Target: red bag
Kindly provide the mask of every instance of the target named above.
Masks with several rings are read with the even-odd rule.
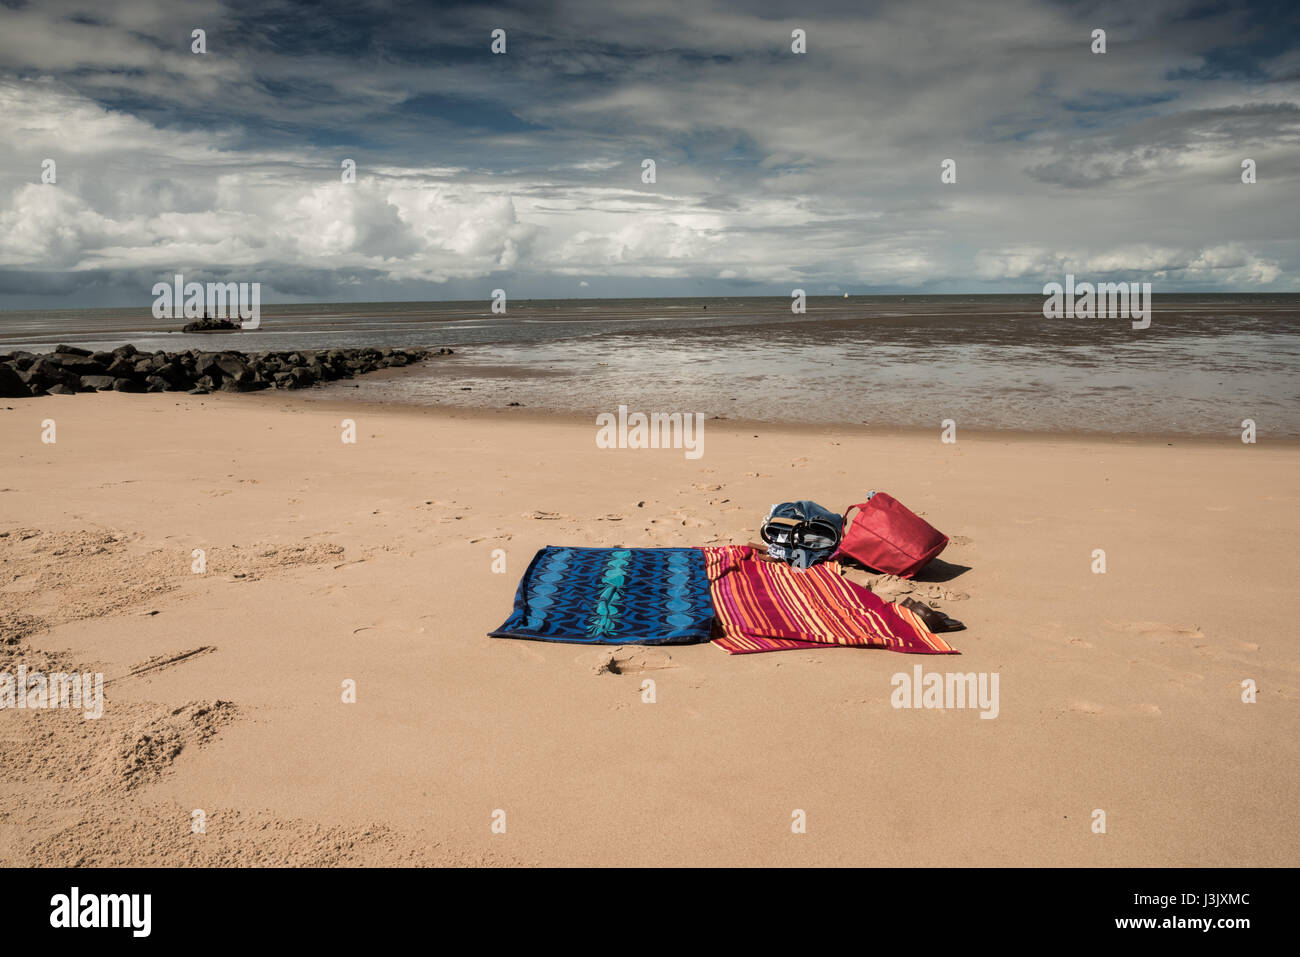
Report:
[[[866,502],[850,506],[844,515],[845,531],[837,556],[846,555],[875,571],[911,578],[946,547],[950,539],[885,492],[875,492]],[[860,511],[849,525],[849,515],[856,507]]]

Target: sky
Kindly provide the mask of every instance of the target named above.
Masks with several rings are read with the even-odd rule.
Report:
[[[150,304],[156,281],[261,281],[263,302],[486,299],[499,287],[512,298],[536,298],[897,293],[1037,293],[1051,280],[1152,281],[1154,292],[1300,291],[1300,3],[1144,2],[732,2],[647,0],[471,5],[393,2],[298,3],[149,0],[0,0],[0,309],[53,309]],[[1242,182],[1245,159],[1255,161],[1255,183]],[[494,30],[504,30],[505,53],[492,52]],[[1105,53],[1094,52],[1094,30],[1105,30]],[[194,52],[193,30],[204,30],[205,52]],[[806,37],[806,53],[792,50],[794,30]],[[952,160],[956,182],[942,182],[944,161]],[[344,182],[344,161],[355,162],[355,182]]]

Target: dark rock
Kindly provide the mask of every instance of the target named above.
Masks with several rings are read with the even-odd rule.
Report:
[[[7,363],[0,363],[0,397],[9,398],[20,398],[31,395],[28,383],[24,381],[18,372]]]
[[[304,388],[313,385],[317,380],[316,374],[308,367],[295,367],[290,374],[289,388]]]
[[[237,323],[229,319],[217,319],[205,318],[193,321],[184,325],[181,331],[185,333],[218,332],[226,332],[239,330],[241,326]]]
[[[108,366],[94,358],[71,354],[56,353],[46,358],[50,362],[56,364],[63,369],[79,375],[94,374],[105,374]]]
[[[40,356],[26,369],[18,374],[29,387],[35,387],[44,389],[55,384],[63,384],[71,388],[77,388],[79,381],[79,376],[76,372],[66,369],[50,356]]]
[[[125,356],[116,356],[109,365],[105,373],[116,378],[132,376],[135,372],[135,362]]]
[[[318,383],[347,379],[385,367],[399,367],[453,351],[391,348],[336,349],[246,354],[235,350],[143,353],[129,343],[108,352],[95,352],[71,346],[61,346],[51,354],[16,352],[0,355],[0,397],[7,388],[10,397],[110,390],[131,392],[186,391],[196,395],[216,391],[244,392],[270,388],[308,388]]]
[[[219,354],[215,353],[198,353],[194,359],[194,369],[197,376],[220,376],[220,368],[218,364]]]
[[[228,353],[222,353],[217,355],[216,364],[222,374],[240,383],[250,383],[254,377],[254,373],[239,356]]]
[[[165,380],[174,388],[183,388],[188,382],[189,376],[183,366],[175,362],[165,362],[155,368],[154,373]]]

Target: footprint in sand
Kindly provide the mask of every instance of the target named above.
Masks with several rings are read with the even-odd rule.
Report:
[[[637,675],[650,671],[670,669],[676,667],[668,653],[658,649],[642,647],[602,649],[596,654],[585,654],[580,660],[591,667],[592,674]]]
[[[670,516],[651,519],[650,524],[656,531],[667,531],[682,528],[698,528],[713,527],[713,522],[697,518],[679,510],[673,512]]]
[[[522,517],[529,518],[536,520],[558,520],[569,519],[573,517],[562,513],[540,510],[535,510],[529,513],[522,513]]]
[[[677,510],[672,513],[675,520],[682,526],[690,528],[708,528],[713,527],[714,523],[710,520],[696,517],[683,510]]]
[[[1123,624],[1115,627],[1119,630],[1151,638],[1162,644],[1171,639],[1194,639],[1207,637],[1195,624],[1189,627],[1171,625],[1167,623],[1144,621]]]
[[[937,584],[928,584],[916,587],[916,592],[929,599],[944,601],[957,601],[969,599],[968,593],[951,591]]]
[[[1093,643],[1081,638],[1072,636],[1068,636],[1065,641],[1071,645],[1081,648],[1092,648],[1094,647]]]
[[[1190,672],[1171,675],[1167,678],[1167,683],[1180,691],[1192,693],[1199,695],[1203,694],[1202,683],[1205,679],[1203,675]]]
[[[959,535],[955,535],[950,538],[950,545],[957,546],[969,546],[974,544],[973,539],[967,536]]]
[[[905,580],[893,575],[881,575],[874,578],[868,577],[866,581],[861,582],[879,597],[887,601],[893,601],[900,597],[910,594],[914,591],[916,586],[910,581]]]
[[[692,483],[692,488],[697,490],[706,492],[721,491],[725,486],[721,484],[699,483]]]
[[[13,593],[32,591],[39,587],[41,579],[39,573],[33,573],[28,575],[19,575],[15,577],[11,583],[0,588],[0,592]]]
[[[398,631],[407,634],[417,635],[426,633],[426,628],[422,626],[413,627],[402,623],[379,622],[370,625],[362,626],[353,630],[353,635],[384,630]]]
[[[1067,710],[1072,712],[1093,715],[1101,715],[1104,711],[1103,707],[1085,700],[1077,700],[1072,702],[1068,705]]]

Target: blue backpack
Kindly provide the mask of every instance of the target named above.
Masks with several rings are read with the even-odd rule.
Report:
[[[773,505],[760,530],[760,537],[767,546],[767,553],[771,557],[800,568],[807,568],[829,558],[839,548],[844,521],[841,516],[813,502],[804,500]]]

